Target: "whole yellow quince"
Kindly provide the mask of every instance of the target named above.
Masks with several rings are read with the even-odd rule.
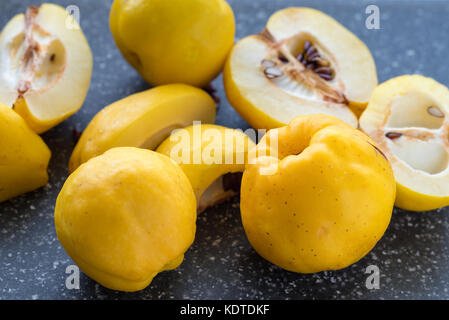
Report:
[[[57,199],[55,210],[55,220],[56,232],[59,240],[69,255],[86,274],[107,288],[124,291],[138,291],[148,286],[157,273],[178,267],[183,260],[184,254],[194,240],[196,228],[196,202],[193,190],[187,177],[176,163],[164,155],[148,150],[130,147],[111,149],[100,156],[93,158],[82,165],[68,178]]]
[[[24,120],[15,112],[11,109],[1,104],[0,105],[0,203],[13,197],[46,185],[48,181],[47,167],[51,156],[50,150],[41,138],[29,128]]]
[[[370,251],[383,235],[389,224],[394,204],[396,187],[392,170],[388,161],[370,138],[337,118],[321,114],[295,117],[287,126],[269,131],[257,146],[257,156],[246,168],[242,178],[241,197],[241,209],[242,221],[249,241],[260,255],[271,262],[287,270],[303,273],[312,273],[327,270],[341,269],[355,263]]]
[[[219,74],[232,47],[234,41],[235,27],[234,15],[231,8],[225,0],[139,0],[132,1],[122,0],[115,0],[110,13],[110,28],[116,43],[125,58],[141,75],[150,85],[157,85],[173,83],[183,83],[201,87],[205,86]]]

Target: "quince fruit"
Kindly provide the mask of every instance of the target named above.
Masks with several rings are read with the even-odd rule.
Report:
[[[184,254],[193,242],[196,229],[196,205],[195,196],[189,181],[179,166],[167,157],[153,151],[129,147],[112,149],[80,166],[66,181],[57,199],[55,210],[55,222],[57,237],[69,255],[88,276],[107,288],[123,291],[138,291],[148,286],[157,273],[178,267],[183,260]]]
[[[221,71],[227,56],[234,42],[235,26],[234,16],[231,8],[225,0],[141,0],[135,1],[115,0],[110,13],[110,26],[112,34],[118,47],[127,61],[138,71],[145,80],[153,86],[172,83],[184,83],[199,87],[203,87],[210,83]]]
[[[92,53],[83,32],[73,17],[62,7],[51,4],[43,4],[40,8],[32,6],[23,14],[16,15],[4,28],[0,36],[0,102],[13,109],[22,116],[30,127],[37,133],[41,133],[58,124],[80,109],[86,96],[90,83],[92,68]]]
[[[191,183],[197,199],[198,211],[200,212],[239,193],[242,174],[248,161],[248,152],[255,147],[255,143],[244,133],[240,130],[228,128],[216,125],[208,125],[196,124],[183,129],[177,130],[158,147],[156,151],[166,155],[179,164]]]
[[[213,99],[203,90],[183,84],[173,84],[158,87],[135,94],[114,103],[101,110],[91,121],[81,136],[74,150],[69,163],[69,171],[72,172],[80,165],[91,158],[100,155],[107,150],[116,147],[137,147],[149,149],[155,149],[174,129],[181,128],[191,125],[193,121],[214,122],[216,113],[216,105]]]
[[[360,127],[366,133],[377,143],[391,162],[397,184],[396,206],[411,211],[426,211],[449,205],[449,145],[448,141],[449,131],[449,92],[448,88],[432,79],[417,75],[404,75],[390,80],[378,86],[375,90],[367,108],[360,119]]]
[[[270,130],[257,146],[257,154],[253,164],[248,164],[243,174],[241,190],[241,209],[242,221],[248,238],[251,244],[260,255],[269,261],[287,270],[303,273],[310,273],[345,268],[365,256],[382,237],[390,222],[395,196],[395,183],[393,173],[388,161],[370,138],[337,118],[326,115],[297,116],[286,127]]]
[[[21,117],[9,108],[0,103],[0,203],[23,193],[34,190],[47,184],[48,180],[47,168],[51,155],[50,150],[40,137],[29,128]]]
[[[269,19],[265,30],[258,35],[246,37],[237,43],[228,58],[224,72],[224,83],[227,96],[231,104],[252,127],[268,129],[284,126],[296,116],[320,113],[332,115],[356,127],[358,123],[356,115],[365,107],[377,83],[377,75],[374,61],[369,50],[362,41],[332,18],[318,10],[307,8],[289,8],[277,12]]]

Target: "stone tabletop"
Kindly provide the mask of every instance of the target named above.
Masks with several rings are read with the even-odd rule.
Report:
[[[66,254],[56,237],[53,218],[55,200],[67,176],[67,163],[74,145],[73,130],[83,130],[94,115],[105,106],[129,95],[149,87],[124,60],[115,45],[108,28],[108,15],[112,0],[52,0],[64,6],[77,5],[80,11],[80,21],[94,54],[94,71],[90,89],[83,108],[75,115],[43,135],[53,154],[49,169],[50,181],[46,187],[0,204],[0,299],[394,299],[449,299],[449,209],[444,209],[423,213],[412,213],[395,209],[391,223],[385,235],[365,258],[344,270],[307,275],[296,274],[282,270],[261,258],[249,245],[240,221],[238,197],[210,209],[198,217],[196,241],[186,254],[183,264],[176,270],[159,274],[148,289],[135,293],[123,293],[107,290],[81,273],[79,290],[66,288],[66,268],[74,264]],[[432,77],[449,86],[449,65],[446,61],[449,47],[449,2],[442,0],[386,0],[382,1],[338,0],[228,0],[234,9],[237,23],[237,39],[262,30],[268,17],[278,9],[291,6],[305,6],[317,8],[331,15],[361,38],[374,54],[380,82],[410,72]],[[217,124],[245,129],[249,127],[231,107],[226,100],[220,76],[213,82],[221,99]],[[41,1],[27,0],[1,0],[0,5],[0,26],[4,26],[13,15],[23,12],[29,4],[40,5]],[[371,4],[377,5],[380,10],[380,30],[366,28],[366,7]],[[366,288],[366,269],[371,265],[378,266],[380,273],[380,289]]]

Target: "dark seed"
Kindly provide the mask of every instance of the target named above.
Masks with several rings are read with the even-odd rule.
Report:
[[[387,132],[385,136],[390,139],[393,140],[401,137],[402,135],[401,133],[393,132]]]
[[[327,74],[331,75],[332,74],[332,70],[329,69],[331,68],[325,67],[320,67],[314,70],[316,71],[314,72],[318,73]]]
[[[283,72],[275,68],[273,68],[269,67],[271,68],[267,68],[264,70],[264,74],[265,74],[267,78],[272,79],[279,77],[283,75]]]
[[[304,44],[304,51],[306,51],[311,46],[311,42],[310,41],[306,41]]]
[[[308,56],[309,57],[310,55],[318,51],[317,50],[314,46],[312,46],[308,48],[305,53],[307,57]]]
[[[326,60],[322,59],[319,59],[318,63],[319,65],[324,67],[328,67],[330,66],[330,62]]]
[[[331,74],[321,73],[317,73],[320,77],[324,79],[329,81],[333,79],[333,76]]]
[[[329,81],[334,79],[333,71],[330,67],[330,62],[323,59],[317,49],[309,40],[304,43],[304,51],[297,56],[297,60],[303,64],[306,68],[312,70],[319,76],[323,79]]]
[[[283,63],[288,63],[289,61],[286,57],[281,54],[280,56],[279,54],[279,60]]]
[[[261,63],[262,65],[263,66],[267,68],[271,67],[275,67],[276,65],[273,61],[264,59]]]
[[[311,69],[312,70],[316,68],[314,67],[316,67],[314,63],[307,63],[306,66],[307,69]]]
[[[320,57],[320,54],[317,52],[315,52],[313,53],[308,56],[308,60],[310,61]]]
[[[55,54],[52,54],[50,57],[50,61],[53,62],[55,59]]]
[[[436,107],[432,106],[431,106],[427,108],[427,112],[431,115],[436,117],[443,118],[444,116],[444,115],[440,109]]]

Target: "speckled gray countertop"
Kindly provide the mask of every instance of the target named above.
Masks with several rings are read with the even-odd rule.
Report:
[[[196,241],[186,254],[184,263],[176,270],[159,274],[149,288],[137,293],[121,293],[105,289],[82,274],[80,281],[80,289],[68,290],[65,285],[67,267],[73,264],[56,238],[53,219],[55,200],[67,176],[67,163],[74,145],[72,135],[73,129],[83,130],[91,118],[103,107],[132,93],[144,90],[149,87],[123,59],[114,43],[108,27],[108,16],[112,0],[66,0],[56,2],[64,6],[75,4],[80,8],[81,17],[80,21],[94,54],[94,70],[91,86],[84,106],[77,114],[42,136],[53,152],[49,169],[50,181],[47,187],[0,204],[0,299],[380,299],[449,299],[449,209],[423,213],[410,213],[395,209],[390,227],[374,250],[359,262],[343,270],[309,275],[296,274],[282,270],[259,257],[247,241],[240,219],[238,198],[210,209],[198,217]],[[365,1],[355,0],[324,1],[276,0],[229,0],[235,12],[237,23],[237,39],[262,30],[269,16],[278,9],[290,6],[312,6],[331,15],[360,37],[370,48],[376,61],[380,82],[407,73],[417,73],[432,77],[449,86],[448,40],[449,28],[449,2],[444,0]],[[248,126],[229,105],[225,98],[220,77],[214,83],[221,100],[217,124],[244,129]],[[2,28],[13,15],[24,11],[29,4],[39,5],[42,1],[26,0],[1,0],[0,5],[0,24]],[[380,30],[369,30],[365,27],[366,7],[375,3],[380,9]],[[380,289],[367,289],[365,269],[370,265],[376,265],[380,270]]]

